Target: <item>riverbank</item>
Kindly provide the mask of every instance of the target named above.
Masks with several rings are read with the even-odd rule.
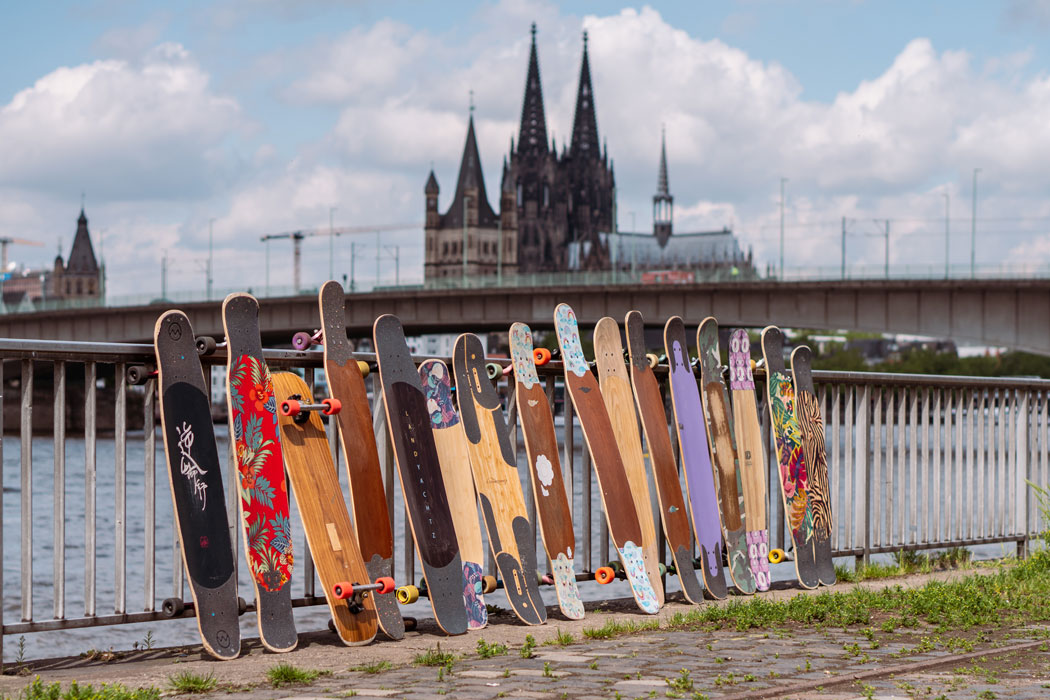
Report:
[[[879,694],[966,697],[1045,697],[1050,686],[1050,605],[1050,557],[1040,554],[1022,563],[838,585],[818,592],[784,587],[752,599],[740,597],[696,607],[672,600],[656,617],[639,614],[630,599],[589,605],[584,621],[564,621],[554,609],[546,626],[525,627],[507,613],[494,615],[487,629],[455,638],[444,637],[428,619],[399,643],[380,641],[364,647],[346,648],[328,633],[302,634],[299,649],[287,655],[265,654],[254,639],[239,660],[221,663],[204,658],[199,646],[156,649],[108,657],[51,659],[8,670],[24,674],[0,678],[0,691],[15,695],[38,674],[44,683],[120,683],[130,688],[151,687],[175,695],[175,684],[212,688],[201,697],[404,697],[603,697],[858,697]],[[290,663],[309,683],[274,686],[274,666]]]

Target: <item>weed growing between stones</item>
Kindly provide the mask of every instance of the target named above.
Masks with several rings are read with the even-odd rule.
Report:
[[[625,621],[609,620],[601,628],[584,628],[583,635],[590,639],[608,639],[625,634],[641,631],[654,630],[661,628],[658,620],[653,620],[641,623],[630,620]],[[688,618],[689,614],[684,617]]]
[[[453,663],[455,658],[453,654],[448,652],[442,652],[440,648],[440,642],[436,647],[414,657],[413,664],[424,666],[443,666]]]
[[[520,657],[524,659],[532,658],[534,655],[534,651],[537,645],[534,637],[530,634],[526,636],[525,641],[519,652]]]
[[[312,683],[321,675],[327,675],[331,672],[325,671],[301,669],[291,664],[285,663],[281,663],[270,668],[267,672],[267,680],[276,688],[286,685],[308,685]]]
[[[201,675],[189,671],[185,671],[168,677],[168,682],[169,688],[177,693],[192,694],[196,694],[208,692],[215,688],[217,681],[214,674]]]
[[[387,661],[383,660],[377,662],[367,663],[352,667],[348,670],[356,672],[360,672],[368,674],[377,674],[392,669],[394,665]]]
[[[508,650],[507,644],[494,643],[490,644],[479,638],[477,645],[477,653],[480,658],[489,658],[506,654]]]
[[[158,700],[161,696],[160,691],[154,687],[135,689],[128,689],[120,684],[103,684],[96,689],[90,685],[80,685],[74,680],[67,691],[62,691],[60,683],[45,684],[38,675],[23,691],[19,698],[26,700],[82,700],[86,699],[113,700]]]

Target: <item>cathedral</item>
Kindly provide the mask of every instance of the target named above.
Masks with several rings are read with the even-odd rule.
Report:
[[[657,193],[654,197],[654,229],[652,234],[617,232],[615,217],[616,186],[612,161],[599,137],[587,45],[587,33],[583,32],[583,45],[570,144],[559,150],[547,130],[536,42],[536,27],[534,23],[518,137],[511,138],[509,155],[503,161],[498,215],[492,208],[487,197],[475,133],[472,105],[455,194],[449,208],[442,214],[438,207],[439,184],[432,169],[426,182],[425,275],[427,281],[448,278],[578,270],[693,270],[724,266],[738,272],[744,264],[750,269],[750,255],[744,256],[731,230],[672,235],[672,199],[668,185],[665,144],[662,139]]]

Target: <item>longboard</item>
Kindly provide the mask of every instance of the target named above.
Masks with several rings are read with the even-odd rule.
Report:
[[[697,329],[697,348],[700,361],[704,411],[708,428],[709,440],[708,444],[715,471],[717,488],[731,578],[738,589],[745,594],[755,594],[756,582],[749,563],[745,525],[747,517],[742,495],[741,477],[737,455],[737,448],[729,405],[728,391],[723,379],[718,339],[718,326],[714,317],[706,317]]]
[[[259,302],[251,295],[239,293],[227,296],[222,305],[223,326],[227,342],[227,403],[230,434],[235,442],[235,459],[240,509],[240,521],[246,560],[255,591],[256,611],[261,643],[268,649],[277,652],[290,651],[297,646],[297,637],[291,601],[291,576],[294,561],[287,486],[282,452],[278,432],[277,409],[270,373],[263,357],[259,326]]]
[[[802,444],[809,475],[809,506],[813,515],[815,557],[818,577],[821,585],[833,585],[836,580],[831,544],[832,520],[829,479],[824,425],[812,378],[812,352],[808,346],[799,346],[792,352],[791,361],[795,392],[795,414],[801,428]]]
[[[370,643],[377,634],[378,619],[373,591],[363,592],[353,598],[342,598],[337,587],[347,584],[356,588],[371,584],[338,481],[323,423],[317,411],[306,409],[314,404],[309,387],[298,375],[288,372],[276,372],[272,378],[279,409],[278,421],[285,463],[316,571],[327,600],[336,632],[346,645],[358,645]]]
[[[625,469],[641,530],[641,546],[648,576],[659,604],[665,601],[659,566],[660,559],[643,452],[629,376],[624,361],[624,351],[618,325],[611,317],[603,317],[596,325],[593,335],[595,358],[601,394],[613,427],[613,434]]]
[[[342,409],[335,417],[341,437],[340,443],[347,472],[352,510],[352,521],[366,569],[371,580],[393,576],[393,539],[378,453],[364,380],[358,362],[354,359],[345,326],[345,295],[342,287],[337,281],[327,281],[321,288],[318,298],[324,350],[324,366],[329,395],[341,401]],[[405,627],[395,594],[375,594],[375,604],[379,624],[385,635],[396,641],[404,637]]]
[[[483,346],[475,334],[462,334],[456,340],[453,357],[459,411],[468,445],[469,459],[490,545],[511,607],[525,624],[543,624],[548,614],[536,580],[536,559],[533,533],[528,519],[506,421],[503,414],[499,397],[487,374]]]
[[[373,328],[373,336],[382,384],[387,427],[393,448],[409,523],[422,567],[428,595],[437,623],[448,635],[465,634],[468,624],[463,594],[465,582],[457,537],[447,497],[426,400],[416,367],[410,355],[400,321],[396,316],[385,314],[376,319]]]
[[[222,660],[235,659],[240,653],[239,610],[233,553],[218,454],[203,371],[188,318],[179,310],[162,313],[155,326],[154,339],[157,362],[161,421],[175,519],[202,643],[207,652]]]
[[[746,517],[748,556],[758,591],[768,590],[770,584],[769,563],[765,446],[762,436],[755,396],[755,388],[751,366],[750,341],[746,330],[738,329],[730,336],[729,361],[733,416]]]
[[[554,323],[562,356],[566,386],[579,419],[584,436],[594,464],[594,469],[603,503],[609,534],[616,548],[639,609],[650,614],[658,613],[660,606],[646,570],[641,547],[641,529],[631,494],[631,486],[613,436],[613,428],[602,398],[600,388],[583,355],[576,316],[571,307],[564,303],[557,306],[554,315]]]
[[[637,310],[626,314],[625,323],[631,364],[630,368],[633,390],[649,452],[649,460],[653,473],[665,536],[675,562],[675,568],[685,598],[696,605],[703,601],[703,590],[697,579],[693,564],[691,528],[679,480],[676,461],[669,436],[666,415],[658,381],[649,362],[644,342],[644,326],[642,316]]]
[[[764,362],[767,370],[767,391],[771,428],[775,440],[780,479],[780,491],[794,546],[794,559],[798,580],[804,588],[816,588],[819,584],[813,541],[813,516],[808,502],[809,480],[806,461],[801,442],[801,429],[795,416],[794,401],[794,390],[783,360],[783,334],[774,325],[763,330],[761,339]]]
[[[484,598],[482,592],[484,551],[478,514],[478,504],[463,425],[453,402],[449,370],[443,361],[431,359],[421,363],[418,370],[426,398],[435,443],[459,547],[465,581],[463,594],[469,629],[482,629],[488,622]]]
[[[570,619],[583,619],[584,608],[577,585],[574,565],[575,543],[570,504],[566,495],[558,451],[558,445],[553,418],[548,400],[537,375],[531,329],[524,323],[516,323],[511,326],[509,335],[510,349],[516,383],[515,399],[521,423],[542,540],[551,564],[554,584],[562,613]]]
[[[674,316],[666,322],[664,330],[665,349],[670,369],[670,385],[683,471],[692,514],[696,539],[700,549],[701,573],[708,593],[719,600],[728,594],[723,567],[724,542],[722,533],[707,433],[698,385],[690,362],[684,324],[680,317]]]

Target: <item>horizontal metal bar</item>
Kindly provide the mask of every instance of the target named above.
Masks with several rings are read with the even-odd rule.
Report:
[[[1024,534],[951,540],[936,542],[930,542],[882,546],[869,548],[868,553],[891,553],[901,551],[917,551],[958,547],[969,547],[990,544],[996,544],[1006,542],[1020,542],[1038,536],[1035,532],[1030,535]],[[864,547],[836,550],[831,553],[835,557],[860,556],[864,554]]]

